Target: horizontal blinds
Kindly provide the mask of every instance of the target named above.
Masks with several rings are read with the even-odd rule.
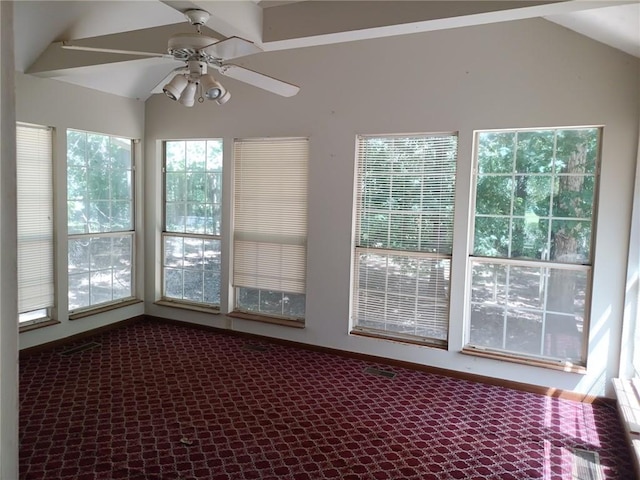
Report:
[[[16,131],[17,151],[17,203],[18,255],[18,294],[19,312],[22,313],[53,306],[54,298],[53,269],[53,193],[52,170],[52,132],[48,128],[19,124]]]
[[[448,334],[450,261],[453,239],[453,218],[457,148],[457,136],[452,134],[410,136],[358,137],[357,206],[355,263],[354,320],[356,328],[393,335],[418,337],[441,343],[446,342]]]
[[[252,139],[236,141],[234,147],[235,178],[234,187],[234,264],[233,281],[234,287],[254,288],[304,294],[306,281],[307,195],[308,140],[299,138],[281,139]]]
[[[457,137],[453,134],[441,135],[372,137],[362,136],[358,138],[358,235],[357,242],[359,246],[450,254],[452,246]]]

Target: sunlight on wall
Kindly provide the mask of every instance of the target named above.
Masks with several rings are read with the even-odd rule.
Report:
[[[612,308],[610,304],[603,313],[596,321],[591,324],[589,335],[589,349],[587,363],[587,374],[580,381],[577,386],[579,390],[587,394],[600,396],[605,394],[607,386],[606,376],[610,353],[611,332],[610,327]]]

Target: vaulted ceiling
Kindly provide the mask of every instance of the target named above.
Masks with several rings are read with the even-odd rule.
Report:
[[[429,31],[540,17],[640,58],[640,0],[562,0],[470,1],[459,0],[407,1],[249,1],[172,0],[122,1],[43,1],[17,0],[14,17],[16,69],[30,74],[51,78],[127,97],[145,100],[153,88],[177,65],[173,59],[136,57],[110,53],[90,53],[60,49],[61,41],[93,47],[166,53],[167,40],[173,33],[193,31],[182,12],[196,8],[210,12],[211,16],[206,25],[208,35],[216,39],[237,36],[250,40],[267,52]],[[242,58],[242,63],[250,68],[251,56]]]

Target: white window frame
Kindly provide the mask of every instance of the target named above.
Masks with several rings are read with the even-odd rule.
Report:
[[[451,268],[453,245],[453,228],[456,180],[458,136],[456,132],[441,133],[357,135],[356,170],[355,226],[351,324],[351,333],[359,334],[444,348],[448,346],[450,308]],[[422,250],[422,240],[418,238],[418,249],[411,250],[359,245],[362,217],[366,212],[363,203],[363,176],[366,168],[363,147],[365,140],[424,139],[437,139],[444,150],[437,153],[443,169],[432,175],[424,171],[428,159],[422,163],[421,199],[422,209],[407,212],[391,208],[383,212],[391,216],[406,213],[418,215],[421,221],[431,215],[439,216],[450,222],[450,242],[438,243],[436,250],[444,249],[447,253],[427,251],[433,248],[432,240],[428,240],[426,250]],[[368,289],[360,286],[360,275],[361,259],[366,259],[370,256],[383,260],[385,273],[384,290],[371,290],[375,295],[384,293],[382,318],[376,318],[369,323],[381,323],[383,327],[375,327],[366,324],[366,306],[368,302]],[[439,178],[452,178],[453,183],[450,198],[450,215],[443,215],[440,204],[432,210],[422,203],[425,199],[424,182]],[[397,274],[398,266],[393,257],[399,257],[412,264],[418,274],[406,278],[415,283],[411,291],[403,292],[389,289],[389,278]],[[414,174],[392,174],[388,181],[391,186],[395,177],[415,177]],[[436,291],[423,287],[425,281],[433,281]],[[442,160],[448,155],[453,155],[453,161],[448,164]],[[453,150],[447,150],[446,142],[454,141]],[[402,315],[406,321],[399,323],[393,320]],[[422,276],[420,272],[424,266],[428,276]],[[366,286],[369,279],[364,279]],[[360,298],[361,291],[364,297]]]
[[[218,254],[221,255],[221,247],[223,231],[222,218],[222,195],[220,199],[220,233],[216,234],[173,231],[167,231],[167,174],[173,172],[167,172],[167,143],[172,142],[183,142],[185,146],[185,156],[188,142],[205,142],[205,156],[209,150],[206,142],[219,142],[221,153],[224,147],[224,142],[222,138],[209,138],[207,139],[179,139],[162,141],[162,156],[163,160],[162,171],[162,215],[161,254],[161,296],[160,303],[168,303],[186,308],[193,307],[216,311],[220,311],[222,288],[222,263],[219,259],[218,282],[220,286],[218,302],[207,302],[204,297],[205,274],[204,265],[202,266],[203,284],[202,301],[185,298],[184,289],[184,272],[190,270],[183,267],[166,265],[166,243],[168,239],[174,238],[191,239],[205,242],[210,241],[217,242],[220,247]],[[167,295],[166,276],[166,269],[181,270],[183,276],[181,297]],[[222,185],[224,172],[223,159],[221,158],[220,184]],[[205,170],[196,172],[207,174],[206,166]],[[189,172],[185,166],[185,177]],[[185,198],[184,204],[188,203]],[[212,171],[208,173],[219,173]],[[202,255],[206,256],[204,250]],[[205,162],[210,161],[206,158]],[[194,271],[199,269],[190,269]]]
[[[53,181],[53,128],[17,122],[17,131],[17,182],[18,260],[18,321],[21,328],[52,320],[55,303],[55,258]],[[37,236],[36,241],[23,239],[21,225],[24,219],[37,224],[38,231],[29,233]],[[22,250],[33,242],[37,249],[29,251],[27,259],[23,256],[28,254]],[[23,290],[28,288],[30,300],[21,299]],[[29,140],[34,143],[23,147],[22,143]],[[27,165],[34,171],[24,170]],[[21,265],[25,268],[27,272],[22,272]],[[21,306],[23,302],[27,302],[27,306]]]
[[[563,368],[574,368],[578,371],[585,366],[587,362],[591,299],[593,284],[593,259],[595,255],[595,240],[597,228],[597,209],[599,190],[603,130],[603,126],[577,126],[569,127],[513,128],[509,129],[479,130],[474,132],[473,171],[470,214],[471,218],[469,234],[468,273],[466,289],[465,327],[463,351],[502,358],[516,362]],[[594,169],[593,173],[557,173],[555,161],[550,172],[540,176],[550,176],[551,182],[550,210],[547,216],[541,217],[551,223],[555,220],[590,221],[590,242],[589,257],[578,262],[564,262],[549,260],[550,251],[543,251],[541,259],[531,258],[510,258],[512,246],[510,239],[508,249],[508,256],[484,256],[474,255],[475,227],[477,218],[497,216],[476,214],[477,192],[479,172],[478,166],[479,136],[484,133],[516,133],[515,145],[518,133],[537,132],[554,132],[554,156],[556,151],[555,136],[558,131],[568,130],[597,129],[597,149]],[[548,289],[551,270],[568,273],[573,272],[584,276],[586,287],[584,302],[584,314],[582,322],[582,340],[579,359],[566,359],[544,354],[547,315],[566,316],[576,316],[566,312],[557,312],[547,308]],[[503,339],[501,348],[476,344],[471,341],[472,309],[474,305],[482,305],[486,302],[473,302],[473,265],[492,265],[506,268],[506,282],[504,286],[506,293],[505,304],[498,307],[503,310]],[[593,195],[590,218],[553,216],[552,211],[555,183],[560,177],[580,176],[593,178]],[[506,348],[508,311],[527,312],[542,316],[540,354],[519,352]],[[512,268],[540,269],[540,289],[543,299],[541,308],[515,307],[509,302],[510,272]],[[514,149],[512,169],[503,176],[537,176],[529,172],[516,172],[516,154]],[[513,203],[516,193],[511,193],[511,214],[505,217],[510,218],[509,239],[513,238],[513,219],[520,217],[513,214]],[[551,242],[551,229],[549,225],[548,246]]]
[[[91,302],[91,293],[92,285],[90,279],[89,290],[90,304],[69,309],[70,317],[76,316],[83,316],[88,313],[116,307],[133,302],[137,298],[136,279],[136,249],[137,241],[136,218],[136,168],[137,158],[135,145],[137,140],[120,136],[69,128],[66,134],[68,140],[70,131],[88,135],[96,135],[106,137],[110,140],[114,139],[130,141],[131,163],[131,172],[130,185],[131,203],[130,207],[131,213],[130,224],[132,229],[101,232],[67,233],[68,245],[73,241],[85,241],[89,250],[88,267],[86,271],[89,275],[102,269],[94,270],[91,266],[91,259],[90,254],[92,242],[108,239],[114,240],[120,238],[128,238],[131,246],[129,262],[130,282],[130,295],[106,301],[94,303]],[[68,149],[67,143],[67,180],[69,172]],[[70,200],[67,192],[67,205]],[[69,290],[72,284],[69,280]],[[68,272],[68,279],[72,275]],[[113,284],[111,291],[113,296]]]

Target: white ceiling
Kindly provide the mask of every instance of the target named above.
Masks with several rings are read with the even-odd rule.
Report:
[[[123,96],[145,100],[154,86],[173,68],[180,65],[173,61],[155,58],[132,60],[128,57],[77,52],[61,54],[59,49],[48,48],[52,42],[97,37],[141,30],[130,49],[163,52],[166,48],[166,30],[150,28],[180,23],[186,32],[192,31],[181,12],[190,8],[202,8],[213,14],[206,26],[216,32],[210,34],[222,38],[236,35],[252,41],[269,51],[318,45],[537,17],[541,17],[634,56],[640,58],[640,0],[545,0],[537,1],[517,0],[512,2],[436,1],[261,1],[256,0],[210,1],[151,0],[141,1],[48,1],[16,0],[14,12],[15,49],[16,69]],[[87,40],[98,46],[112,48],[119,41],[129,45],[131,36],[118,40],[117,36]],[[251,58],[247,57],[243,64],[250,68]]]

